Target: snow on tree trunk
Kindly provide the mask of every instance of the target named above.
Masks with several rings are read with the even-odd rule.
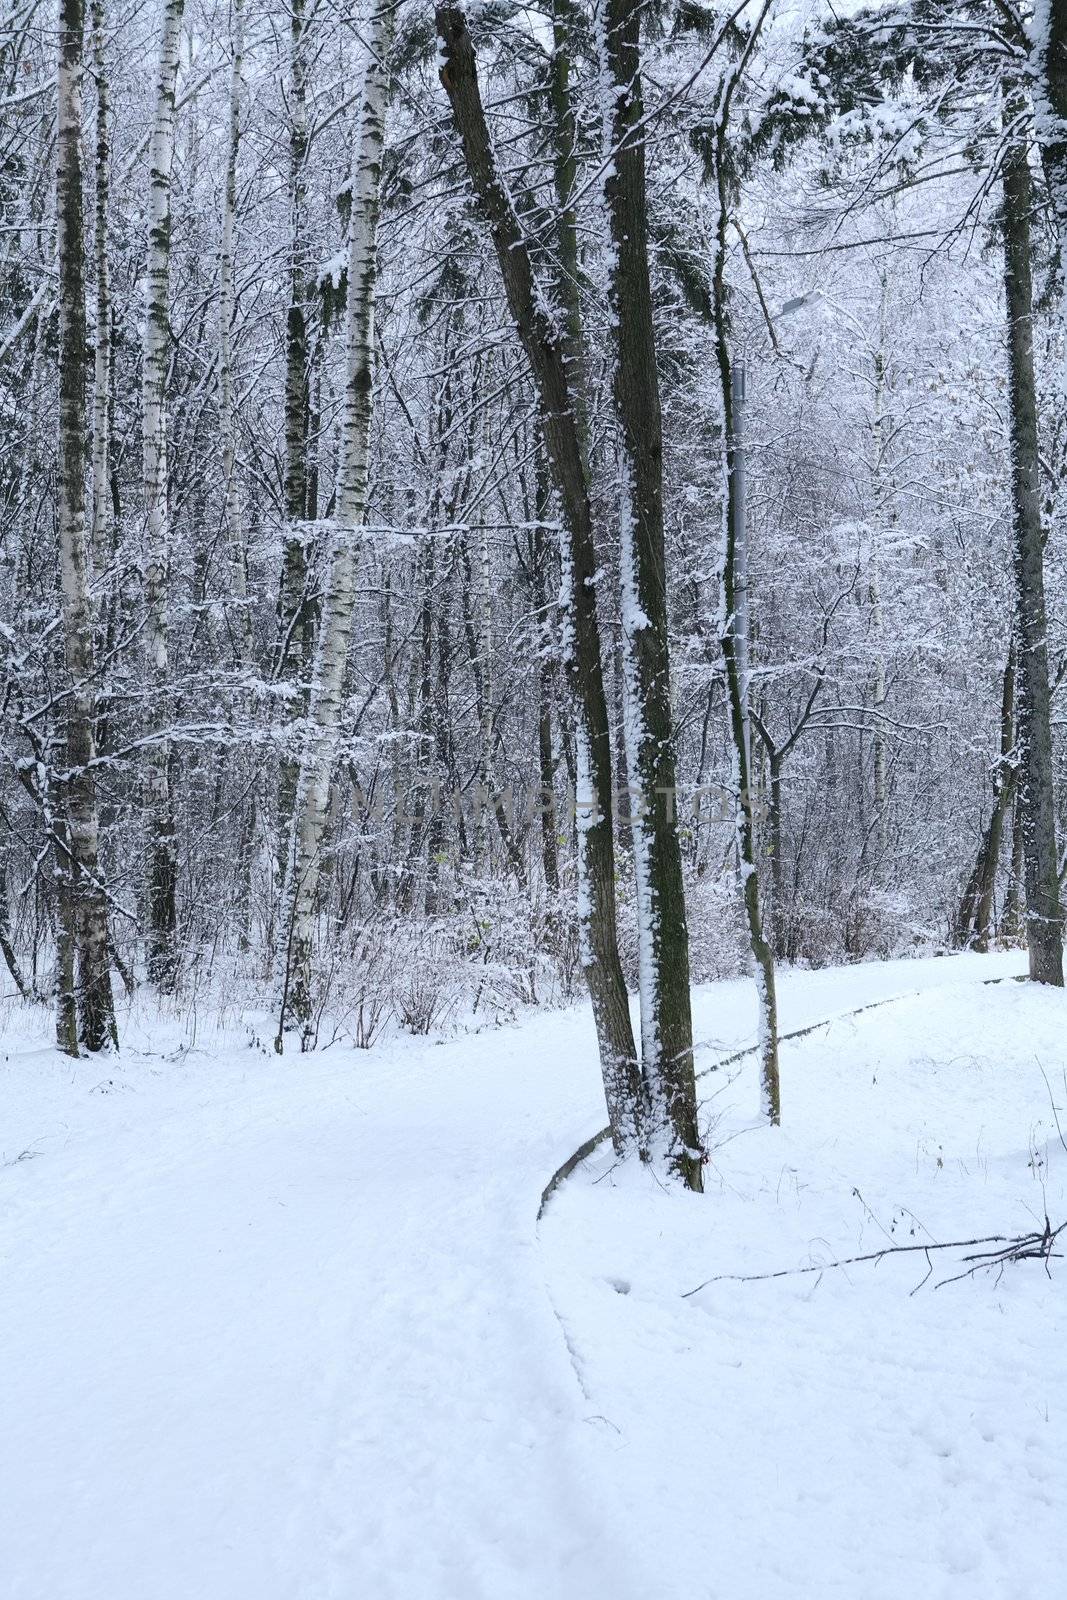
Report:
[[[108,76],[104,50],[105,21],[103,0],[93,0],[92,13],[94,73],[96,84],[95,171],[95,329],[92,454],[92,556],[96,578],[110,567],[113,555],[110,470],[111,383],[112,373],[110,276],[108,246],[109,173],[110,153]]]
[[[540,796],[540,837],[542,873],[551,900],[557,895],[560,887],[558,837],[559,822],[555,806],[555,757],[553,747],[552,720],[553,681],[552,660],[554,642],[548,621],[546,571],[548,564],[548,537],[545,525],[549,517],[551,489],[542,440],[539,436],[535,449],[535,526],[532,534],[530,570],[532,608],[540,620],[537,680],[537,741]],[[549,924],[554,927],[555,912],[550,903]]]
[[[888,382],[887,361],[888,339],[888,273],[882,268],[879,313],[879,340],[874,360],[872,501],[873,519],[870,542],[868,595],[870,606],[875,659],[871,685],[871,702],[874,715],[873,740],[873,794],[879,852],[884,855],[887,842],[887,745],[884,711],[887,692],[885,652],[885,635],[881,583],[881,544],[885,531],[894,521],[888,454],[893,431],[886,410]]]
[[[567,373],[580,444],[586,456],[588,449],[588,422],[583,329],[579,295],[580,263],[575,196],[578,183],[578,126],[570,89],[570,70],[576,20],[572,0],[553,0],[553,37],[549,73],[548,98],[551,115],[553,174],[558,214],[556,232],[559,260],[556,288],[564,309]]]
[[[1036,69],[1033,73],[1035,127],[1041,151],[1057,233],[1056,285],[1062,317],[1067,301],[1067,0],[1044,0],[1036,8],[1029,32],[1033,43]],[[1067,389],[1067,383],[1060,373],[1061,392]]]
[[[662,432],[647,243],[648,231],[640,44],[641,4],[636,0],[606,0],[601,12],[602,72],[610,102],[605,108],[606,198],[611,230],[609,297],[615,347],[614,396],[620,439],[620,552],[627,767],[636,803],[631,809],[637,888],[642,1064],[648,1122],[644,1138],[694,1190],[702,1189],[702,1154],[697,1123],[686,912],[676,801],[676,771],[672,719],[663,515]]]
[[[1034,204],[1027,138],[1018,131],[1025,112],[1021,96],[1006,97],[1007,144],[1002,167],[1004,204],[1004,267],[1008,330],[1010,414],[1018,699],[1017,709],[1026,893],[1026,926],[1031,979],[1057,986],[1063,985],[1062,929],[1056,844],[1040,483],[1038,411],[1034,372],[1031,219]]]
[[[734,771],[736,837],[743,901],[757,986],[762,1110],[774,1125],[781,1119],[776,988],[773,951],[764,933],[759,882],[749,716],[747,574],[744,437],[743,433],[744,369],[735,373],[729,343],[726,272],[729,205],[726,139],[729,115],[728,98],[721,112],[716,142],[718,205],[712,278],[712,329],[719,378],[725,449],[723,496],[722,612],[720,630]]]
[[[480,779],[485,795],[485,806],[479,806],[478,833],[475,854],[478,870],[490,870],[490,859],[486,813],[495,793],[495,779],[492,756],[493,723],[492,686],[492,604],[490,551],[488,530],[482,525],[479,530],[479,571],[480,581],[478,599],[480,630],[479,644],[481,667],[480,673],[481,691],[479,710],[479,757]]]
[[[462,6],[437,5],[436,24],[441,50],[441,74],[475,193],[491,232],[507,300],[538,394],[545,445],[563,514],[564,534],[561,543],[561,652],[575,711],[576,824],[579,884],[578,915],[583,964],[591,996],[613,1145],[620,1154],[637,1147],[642,1116],[643,1090],[618,947],[612,809],[611,739],[603,677],[596,589],[598,567],[593,539],[588,484],[568,371],[568,347],[535,276],[530,250],[513,202],[498,169],[478,85],[476,55]]]
[[[233,625],[235,653],[239,663],[246,668],[252,665],[253,641],[247,589],[247,571],[236,457],[236,417],[235,412],[233,327],[235,312],[235,238],[237,171],[240,142],[243,89],[243,0],[230,0],[231,69],[229,108],[229,136],[224,186],[220,254],[219,339],[219,424],[224,493],[224,512],[231,567],[234,603]]]
[[[169,537],[166,381],[170,350],[170,279],[172,174],[174,154],[175,88],[184,0],[163,0],[152,132],[149,151],[148,231],[142,377],[143,482],[146,522],[146,550],[144,576],[145,623],[144,640],[155,724],[148,761],[147,782],[149,841],[148,895],[150,928],[148,958],[149,977],[163,989],[174,986],[178,955],[175,947],[177,865],[174,814],[170,783],[170,743],[167,733],[169,662],[167,623]]]
[[[287,97],[289,109],[289,303],[286,318],[284,416],[285,460],[283,489],[285,526],[278,608],[279,626],[275,668],[278,678],[289,683],[304,677],[310,664],[314,640],[313,617],[307,594],[308,566],[305,520],[311,516],[308,464],[310,421],[310,382],[306,317],[308,289],[306,268],[307,240],[307,26],[304,0],[291,0],[291,27]],[[284,866],[299,771],[299,762],[286,752],[280,763],[277,802],[278,840]],[[307,710],[305,697],[294,695],[287,705],[290,719]]]
[[[110,979],[107,904],[99,870],[97,805],[93,770],[94,663],[90,560],[86,525],[85,444],[87,434],[84,239],[81,152],[84,0],[62,0],[58,64],[57,250],[59,269],[59,323],[60,429],[57,498],[64,661],[69,682],[64,705],[65,727],[64,772],[60,785],[61,816],[52,826],[60,893],[60,932],[57,1034],[61,1047],[76,1055],[78,1039],[92,1052],[117,1041]],[[75,952],[77,960],[77,1034],[73,1030],[71,988]]]
[[[346,369],[336,513],[313,676],[308,737],[302,756],[292,821],[283,928],[283,969],[276,1048],[282,1050],[288,1017],[300,1024],[306,1041],[313,1003],[311,965],[314,915],[334,759],[340,730],[344,682],[356,602],[356,571],[359,534],[366,512],[374,363],[373,318],[377,259],[377,232],[388,81],[387,61],[395,19],[391,3],[374,12],[365,28],[365,71],[352,166],[345,330]]]

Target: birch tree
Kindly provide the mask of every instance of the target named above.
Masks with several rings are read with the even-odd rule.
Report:
[[[82,83],[85,21],[84,0],[61,0],[57,85],[58,97],[57,248],[59,271],[59,328],[60,428],[57,497],[64,659],[68,680],[65,710],[64,772],[60,788],[64,813],[53,834],[62,894],[72,904],[77,966],[77,1030],[75,1035],[66,981],[60,984],[57,1033],[61,1047],[76,1055],[78,1039],[92,1052],[117,1042],[110,978],[107,903],[98,860],[98,819],[93,767],[94,668],[91,569],[86,525],[85,442],[87,435],[84,237],[81,150]],[[74,958],[61,952],[61,967]]]
[[[307,742],[302,755],[291,829],[283,927],[284,955],[276,1049],[282,1051],[288,1016],[300,1024],[306,1041],[312,1012],[312,956],[314,916],[333,765],[340,731],[345,675],[357,601],[356,579],[360,534],[366,514],[374,363],[374,304],[377,268],[377,236],[389,73],[388,60],[396,11],[389,3],[373,10],[364,27],[364,79],[353,154],[347,264],[347,297],[345,319],[345,383],[336,516],[314,668]]]
[[[227,155],[224,184],[220,251],[219,340],[219,403],[221,460],[224,488],[224,516],[233,582],[235,651],[239,664],[250,668],[254,646],[248,601],[246,556],[242,523],[240,489],[236,464],[237,424],[234,399],[235,233],[237,197],[237,175],[241,130],[243,83],[244,21],[243,0],[230,0],[230,45],[231,61]]]
[[[113,555],[110,477],[112,374],[111,303],[108,239],[110,169],[109,90],[108,66],[105,54],[105,17],[103,0],[92,0],[93,65],[96,89],[94,165],[95,189],[95,229],[94,246],[95,292],[94,370],[92,428],[92,555],[97,579],[108,569]]]
[[[1041,503],[1038,412],[1034,369],[1031,219],[1033,203],[1028,141],[1020,127],[1024,109],[1020,95],[1009,95],[1005,105],[1006,145],[1003,162],[1004,274],[1009,365],[1013,539],[1013,561],[1016,591],[1017,707],[1026,897],[1026,925],[1030,974],[1032,980],[1063,987],[1062,923],[1056,841]]]
[[[684,985],[658,934],[670,817],[640,804],[677,782],[690,977],[704,983],[775,955],[814,965],[960,941],[978,948],[1014,938],[1028,853],[1034,957],[1048,928],[1053,834],[1067,777],[1061,698],[1067,694],[1062,252],[1067,8],[919,0],[795,24],[795,7],[754,36],[764,6],[645,8],[638,53],[633,4],[440,7],[437,62],[427,7],[398,7],[381,231],[389,246],[387,317],[375,312],[374,513],[343,495],[348,227],[363,22],[307,0],[189,12],[83,1],[84,388],[80,443],[93,657],[82,657],[71,410],[60,411],[78,331],[69,285],[72,238],[57,256],[57,101],[57,43],[32,0],[12,0],[0,63],[0,854],[0,965],[33,1004],[55,970],[58,1034],[79,1051],[83,912],[98,890],[113,971],[122,973],[140,910],[150,971],[182,992],[238,994],[256,1008],[293,931],[315,932],[298,947],[310,1013],[367,1044],[384,1019],[424,1029],[451,1006],[495,1019],[589,983],[616,1146],[661,1160],[696,1146],[674,1130],[656,1054],[684,1060]],[[323,787],[308,778],[303,849],[312,888],[293,921],[283,885],[304,735],[309,774],[329,741],[338,672],[341,718]],[[320,678],[312,641],[333,565],[343,593]],[[96,871],[84,864],[84,775],[99,809]],[[356,543],[358,614],[346,623],[342,543]],[[654,1026],[668,1011],[683,1024],[680,1052]],[[742,517],[746,433],[752,482]],[[774,1036],[765,982],[763,1045]]]
[[[175,945],[177,920],[177,851],[170,779],[170,741],[167,730],[169,660],[167,598],[170,553],[168,445],[166,383],[171,344],[170,325],[171,208],[175,129],[175,93],[184,0],[162,0],[153,123],[149,151],[148,229],[142,371],[143,486],[146,524],[144,582],[146,662],[153,696],[154,727],[147,765],[146,793],[149,835],[148,894],[149,924],[148,968],[151,979],[165,990],[175,983],[178,955]]]
[[[306,264],[308,126],[307,122],[308,24],[304,0],[291,0],[287,96],[289,145],[288,164],[289,295],[285,331],[283,508],[285,524],[278,607],[279,632],[274,671],[283,682],[295,683],[307,672],[313,645],[313,618],[307,594],[308,558],[305,520],[308,516],[308,436],[310,419],[308,325],[308,286]],[[298,762],[287,751],[282,757],[279,780],[277,819],[284,864],[299,772]],[[293,717],[307,708],[295,694],[288,707]]]

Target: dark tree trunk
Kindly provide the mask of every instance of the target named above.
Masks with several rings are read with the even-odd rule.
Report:
[[[1042,157],[1057,226],[1057,247],[1058,289],[1061,299],[1064,295],[1067,254],[1067,0],[1049,0],[1047,54],[1044,65],[1047,94],[1054,116],[1043,120]]]
[[[698,1128],[693,1053],[688,934],[676,800],[676,770],[671,697],[663,510],[662,431],[647,241],[648,229],[640,47],[641,3],[637,0],[605,0],[605,54],[612,98],[611,163],[605,188],[614,250],[609,296],[616,337],[615,406],[621,437],[621,551],[628,774],[637,798],[632,826],[637,874],[642,1014],[642,1070],[655,1139],[665,1136],[669,1160],[691,1189],[702,1190],[702,1152]]]
[[[579,132],[570,91],[570,64],[574,46],[573,33],[575,19],[572,0],[553,0],[553,46],[550,64],[549,97],[552,125],[553,174],[558,210],[557,235],[559,262],[556,285],[564,311],[567,376],[581,448],[587,450],[588,434],[583,332],[579,296],[580,264],[576,213],[574,199],[578,175],[577,152]]]
[[[744,533],[744,447],[740,419],[735,413],[735,382],[729,342],[725,273],[728,196],[723,167],[725,132],[721,133],[717,160],[720,210],[713,282],[713,329],[716,360],[719,374],[726,449],[726,502],[724,508],[723,612],[726,621],[721,640],[725,673],[727,703],[737,782],[736,827],[742,893],[759,1001],[762,1099],[765,1111],[773,1125],[781,1122],[776,989],[773,950],[764,933],[760,896],[748,708],[747,659],[747,615],[742,613],[743,594],[738,575],[744,570],[745,555],[737,546]]]
[[[463,9],[456,5],[437,5],[436,22],[442,57],[441,78],[450,102],[474,190],[492,236],[508,302],[537,389],[545,443],[566,526],[563,555],[569,603],[564,644],[566,673],[576,707],[576,735],[582,748],[578,764],[579,841],[585,892],[583,939],[586,972],[596,1022],[609,1119],[616,1149],[622,1152],[638,1141],[642,1088],[617,940],[611,804],[612,786],[610,736],[602,668],[596,592],[597,564],[585,467],[568,375],[565,343],[536,284],[531,259],[513,202],[499,175],[478,84],[475,52]]]

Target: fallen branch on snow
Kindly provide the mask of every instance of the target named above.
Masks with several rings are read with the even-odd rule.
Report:
[[[933,1272],[932,1253],[936,1251],[961,1250],[990,1245],[997,1247],[989,1250],[977,1250],[961,1259],[968,1264],[963,1271],[941,1280],[934,1287],[939,1288],[983,1271],[997,1269],[999,1277],[1008,1263],[1032,1259],[1044,1260],[1047,1275],[1051,1277],[1049,1261],[1063,1255],[1052,1248],[1067,1226],[1067,1221],[1053,1229],[1046,1214],[1043,1230],[1014,1237],[996,1235],[948,1242],[885,1246],[877,1251],[823,1263],[756,1274],[720,1274],[705,1281],[683,1294],[681,1298],[690,1298],[712,1284],[723,1281],[738,1282],[764,1281],[802,1275],[818,1274],[856,1264],[878,1262],[889,1256],[921,1253],[927,1256],[928,1272],[911,1293],[923,1287]]]

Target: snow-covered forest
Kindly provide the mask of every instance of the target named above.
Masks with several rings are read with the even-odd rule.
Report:
[[[1057,1238],[1067,1219],[1067,1058],[1062,959],[1067,796],[1067,0],[467,0],[0,0],[0,1197],[0,1253],[22,1283],[0,1319],[23,1397],[3,1457],[22,1485],[0,1513],[18,1600],[325,1600],[326,1595],[447,1596],[997,1597],[1052,1588],[1067,1547],[1047,1516],[1029,1539],[1014,1524],[1066,1494],[1067,1390]],[[970,1388],[938,1364],[950,1329]]]

